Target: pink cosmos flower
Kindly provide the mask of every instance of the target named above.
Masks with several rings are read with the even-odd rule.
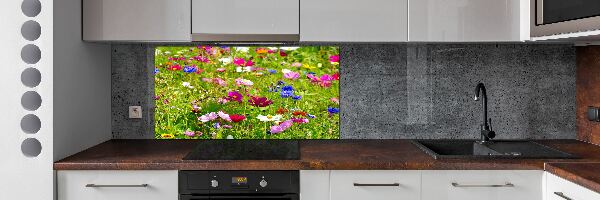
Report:
[[[240,93],[236,91],[230,91],[232,92],[228,92],[228,97],[226,98],[227,100],[236,101],[239,103],[242,103],[243,97],[244,96]]]
[[[290,65],[293,67],[301,67],[302,65],[302,64],[298,62],[295,62]]]
[[[206,122],[214,120],[218,118],[218,116],[215,112],[211,112],[209,113],[208,113],[199,117],[198,116],[198,120],[202,122]]]
[[[229,115],[221,111],[218,112],[219,117],[226,121],[230,122],[233,120],[231,120]]]
[[[245,64],[245,66],[254,66],[254,64],[252,60],[248,60]]]
[[[329,61],[332,63],[339,63],[340,60],[339,55],[333,55],[329,57]]]
[[[236,84],[239,86],[243,85],[246,86],[252,86],[253,84],[253,82],[249,80],[240,78],[236,78],[238,79],[235,79]]]
[[[309,122],[309,120],[304,118],[291,118],[291,120],[295,123],[300,124],[304,124]]]
[[[228,129],[233,128],[231,125],[223,125],[222,128]]]
[[[284,78],[289,79],[290,79],[294,80],[299,78],[300,76],[301,75],[297,72],[289,71],[291,72],[288,72],[283,74]]]
[[[217,68],[216,71],[219,72],[224,72],[227,70],[224,68]]]
[[[224,80],[220,78],[215,78],[214,77],[213,82],[221,86],[227,86],[227,82]]]
[[[225,104],[230,101],[226,98],[219,98],[217,102],[217,103],[221,104]]]
[[[338,104],[339,104],[339,99],[335,97],[332,97],[330,100],[335,103]]]
[[[293,121],[291,120],[286,120],[278,125],[272,126],[271,126],[270,130],[271,134],[275,134],[280,133],[288,129],[293,125]]]
[[[183,133],[187,136],[192,137],[196,135],[196,133],[192,131],[186,131]]]
[[[234,64],[238,66],[241,66],[245,64],[246,63],[244,59],[242,58],[234,58]]]

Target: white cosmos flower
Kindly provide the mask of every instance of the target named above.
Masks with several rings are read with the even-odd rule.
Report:
[[[247,47],[234,47],[236,51],[247,52],[249,51],[249,48]]]
[[[260,115],[260,113],[257,117],[257,119],[258,119],[262,122],[268,122],[272,121],[277,122],[281,121],[282,117],[282,115],[270,115],[264,116],[266,115]]]
[[[229,135],[225,138],[228,139],[233,139],[235,138],[231,135]]]
[[[236,72],[250,72],[252,71],[252,67],[236,67]]]
[[[172,53],[169,51],[165,51],[164,54],[166,55],[170,55]]]
[[[292,70],[287,69],[282,69],[282,73],[285,74],[293,71],[290,71]]]
[[[187,87],[191,89],[191,88],[195,88],[192,86],[191,85],[189,82],[184,82],[181,84],[185,87]]]
[[[226,65],[232,62],[232,58],[230,57],[223,57],[225,58],[220,58],[219,61],[225,65]]]
[[[287,51],[292,51],[297,49],[300,47],[283,47],[279,48]]]

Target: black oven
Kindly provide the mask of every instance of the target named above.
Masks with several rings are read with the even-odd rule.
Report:
[[[590,31],[594,31],[600,29],[600,0],[532,0],[532,16],[532,30],[531,34],[535,37],[540,36],[546,36]]]
[[[299,200],[299,171],[201,171],[194,170],[190,171],[179,171],[179,200],[205,200],[209,199],[218,200]]]

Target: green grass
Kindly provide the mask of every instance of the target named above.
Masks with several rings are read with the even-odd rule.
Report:
[[[239,139],[339,139],[339,113],[329,113],[328,107],[339,108],[339,104],[331,98],[339,98],[339,80],[333,80],[328,88],[307,78],[307,73],[313,73],[317,77],[324,75],[339,75],[339,63],[330,61],[330,56],[339,55],[339,48],[328,46],[310,46],[284,51],[287,55],[280,55],[281,49],[271,48],[272,53],[266,52],[270,48],[250,47],[245,52],[242,48],[208,47],[156,47],[155,64],[158,71],[155,75],[155,139],[224,139],[228,136]],[[257,115],[277,115],[278,110],[285,110],[289,112],[281,113],[283,122],[293,117],[308,119],[308,123],[296,123],[281,133],[270,133],[271,126],[277,126],[278,122],[263,122],[258,119]],[[198,120],[200,116],[219,111],[229,114],[245,115],[246,119],[239,122],[230,122],[220,118],[204,123]],[[233,61],[235,57],[253,61],[255,70],[248,72],[236,72],[237,65]],[[251,96],[265,97],[274,102],[266,107],[254,107],[248,101]],[[281,87],[292,85],[294,96],[301,96],[300,100],[281,97]],[[237,91],[243,95],[242,103],[232,101],[221,103],[231,91]],[[283,72],[284,68],[299,73],[299,78],[294,80],[284,78]],[[235,80],[240,78],[254,82],[252,86],[237,85]],[[223,79],[228,86],[221,86],[205,79]],[[292,111],[300,111],[314,116],[314,118],[300,115],[294,116]],[[202,71],[189,73],[184,71],[185,66]],[[224,63],[219,60],[223,58],[231,58],[232,63]],[[194,136],[184,135],[186,131],[196,132]],[[302,63],[300,67],[291,65],[294,63]],[[224,68],[225,72],[218,72],[218,68]],[[202,56],[200,60],[192,59],[197,56]],[[278,85],[279,80],[286,83]],[[194,104],[199,108],[194,111]],[[217,122],[221,127],[214,127]],[[173,59],[183,57],[183,60]],[[184,85],[185,81],[190,85]]]

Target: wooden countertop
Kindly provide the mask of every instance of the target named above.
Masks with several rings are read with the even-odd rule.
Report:
[[[549,172],[567,180],[575,183],[596,192],[600,193],[600,175],[599,171],[600,167],[600,162],[579,163],[573,162],[567,162],[563,163],[546,163],[545,170]]]
[[[185,155],[193,149],[198,141],[190,140],[111,140],[54,163],[54,170],[317,170],[321,169],[332,170],[400,169],[407,170],[494,170],[511,169],[540,170],[544,169],[544,163],[553,162],[600,162],[600,146],[574,140],[542,140],[536,142],[573,154],[582,158],[574,160],[556,159],[450,159],[436,160],[406,140],[306,140],[300,142],[300,160],[246,160],[242,161],[230,160],[181,160]]]
[[[189,140],[111,140],[103,143],[54,163],[54,170],[377,170],[528,170],[545,170],[600,193],[600,174],[596,173],[600,166],[600,146],[575,140],[537,140],[537,142],[572,154],[582,159],[444,159],[436,160],[415,146],[408,140],[306,140],[300,142],[300,160],[247,160],[243,161],[229,160],[181,160],[184,156],[194,148],[199,141]]]

